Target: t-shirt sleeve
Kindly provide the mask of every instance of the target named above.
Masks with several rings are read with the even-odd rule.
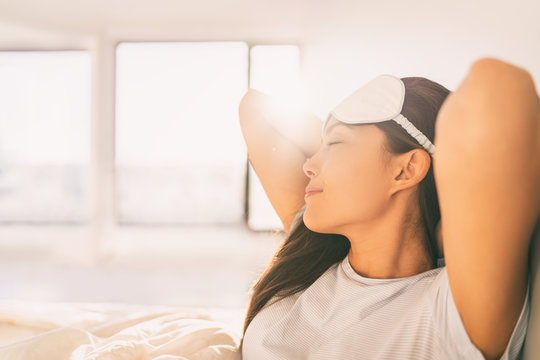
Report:
[[[454,301],[448,279],[447,270],[445,266],[433,281],[434,307],[434,316],[442,345],[445,344],[444,349],[448,358],[457,359],[475,359],[484,360],[482,353],[472,342],[467,333]],[[529,279],[526,295],[519,318],[514,328],[510,339],[500,360],[514,360],[518,359],[524,343],[529,319],[530,305],[530,281]]]

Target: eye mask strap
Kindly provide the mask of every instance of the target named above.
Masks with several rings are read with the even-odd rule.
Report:
[[[377,77],[368,82],[336,106],[325,121],[322,130],[322,136],[330,116],[333,116],[339,121],[349,124],[368,124],[392,120],[399,124],[412,137],[432,156],[435,154],[435,148],[431,141],[404,116],[401,113],[405,95],[405,87],[402,80],[394,76],[385,74]]]
[[[396,118],[392,119],[404,128],[407,132],[410,135],[422,146],[423,146],[430,155],[433,156],[435,152],[435,148],[429,139],[410,122],[407,118],[400,114]]]

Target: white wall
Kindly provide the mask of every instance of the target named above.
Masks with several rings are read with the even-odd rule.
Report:
[[[364,82],[381,73],[389,73],[400,77],[409,76],[424,76],[440,83],[453,91],[463,78],[471,63],[476,59],[487,56],[500,58],[525,68],[533,75],[538,89],[540,89],[540,1],[469,1],[465,0],[451,1],[401,1],[381,0],[367,6],[365,2],[357,2],[349,7],[339,18],[332,18],[322,24],[315,35],[306,42],[303,51],[303,75],[311,107],[320,116],[325,116],[332,106]]]
[[[185,1],[162,0],[156,2],[121,0],[108,1],[56,0],[37,2],[30,0],[0,0],[0,48],[50,47],[57,48],[92,46],[92,40],[104,43],[125,40],[243,40],[253,43],[272,43],[293,42],[302,45],[302,68],[308,103],[311,110],[320,116],[325,116],[328,110],[339,100],[371,77],[381,73],[390,73],[400,76],[425,76],[439,82],[453,90],[462,79],[470,64],[479,57],[488,56],[498,57],[524,67],[540,84],[540,2],[533,0],[501,1],[479,0],[430,1],[422,0],[339,1],[307,0],[286,1],[248,0],[223,1],[219,0]]]

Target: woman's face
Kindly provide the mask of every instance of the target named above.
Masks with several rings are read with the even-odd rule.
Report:
[[[306,207],[303,217],[305,225],[314,232],[344,234],[348,225],[367,222],[378,217],[384,209],[390,197],[389,191],[391,175],[386,163],[390,155],[383,147],[385,134],[373,124],[351,125],[341,123],[332,116],[326,125],[320,149],[304,164],[303,171],[310,178],[305,199]],[[321,191],[309,192],[310,189]]]

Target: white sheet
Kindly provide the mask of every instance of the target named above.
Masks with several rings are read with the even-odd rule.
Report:
[[[242,356],[238,350],[242,320],[244,313],[243,309],[193,308],[180,308],[115,304],[75,304],[71,303],[43,304],[8,302],[0,302],[0,360],[15,360],[80,360],[119,360],[124,359],[157,360],[210,359],[239,360]]]

